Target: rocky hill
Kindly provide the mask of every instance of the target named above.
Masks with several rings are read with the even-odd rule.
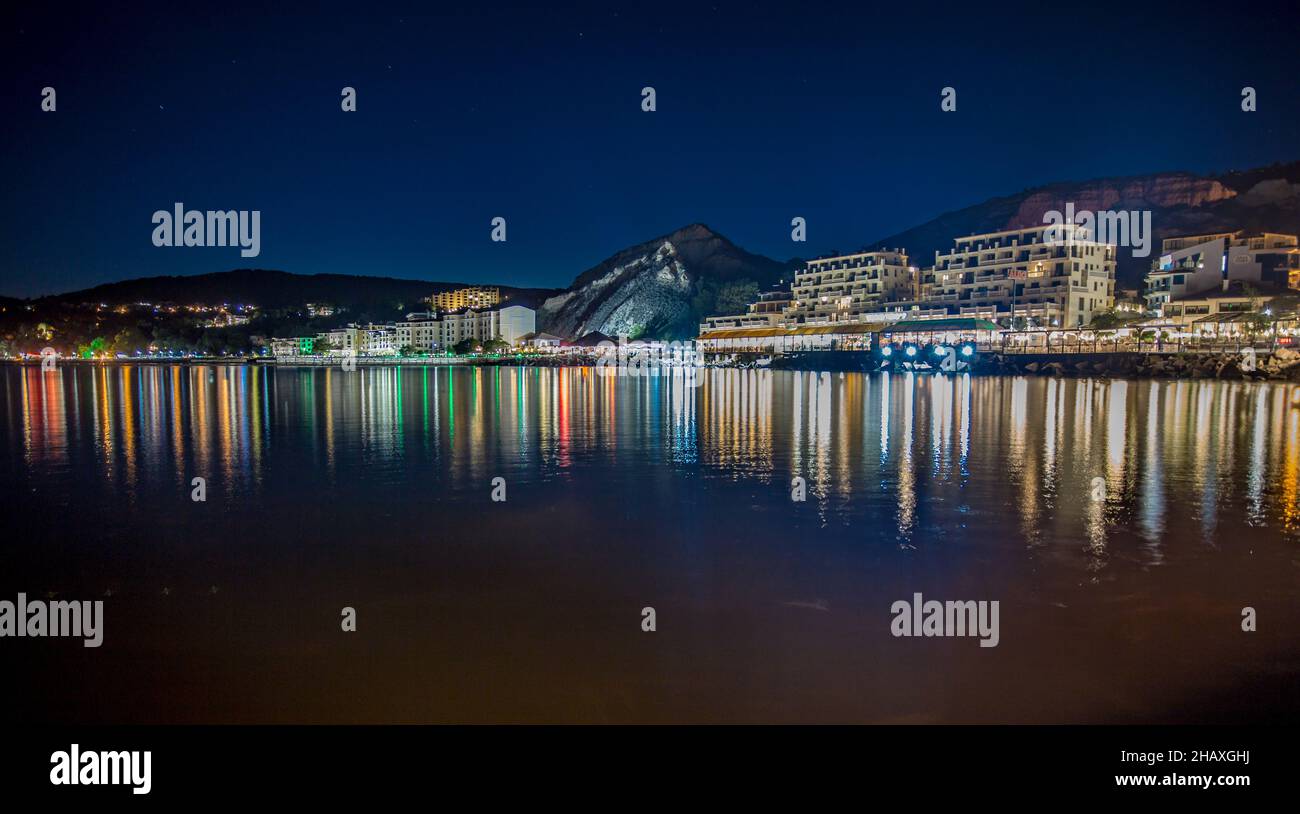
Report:
[[[538,313],[538,330],[575,338],[595,330],[613,336],[683,338],[695,336],[701,316],[716,312],[730,291],[747,291],[752,294],[788,278],[795,261],[784,263],[744,251],[708,227],[697,223],[622,251],[579,275],[567,290],[546,300]]]
[[[880,240],[873,245],[906,247],[914,265],[931,265],[936,251],[951,248],[954,237],[1042,224],[1045,211],[1064,211],[1067,203],[1072,202],[1076,211],[1151,210],[1153,234],[1150,257],[1134,258],[1131,249],[1121,247],[1118,258],[1118,277],[1122,286],[1137,287],[1159,252],[1161,239],[1171,236],[1236,230],[1300,233],[1300,161],[1237,172],[1205,176],[1182,172],[1050,184],[947,213],[918,226]]]

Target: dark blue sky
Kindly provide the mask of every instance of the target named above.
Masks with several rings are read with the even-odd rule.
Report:
[[[864,245],[947,211],[1046,182],[1168,170],[1215,171],[1300,159],[1300,80],[1296,68],[1297,13],[1278,4],[1181,5],[1141,10],[1134,5],[894,6],[703,2],[686,6],[609,3],[438,10],[356,3],[300,14],[268,5],[251,12],[227,3],[88,9],[48,7],[12,12],[3,29],[3,248],[0,252],[0,293],[27,296],[153,274],[191,274],[245,266],[558,287],[617,250],[698,220],[707,223],[747,249],[780,258]],[[178,201],[199,209],[261,209],[262,256],[244,261],[235,249],[155,249],[150,217]],[[809,220],[808,244],[791,244],[789,220],[797,214]],[[946,85],[958,90],[958,112],[940,113],[939,91]],[[1241,86],[1258,89],[1259,112],[1239,112]],[[40,112],[40,89],[49,84],[58,92],[58,112]],[[358,113],[340,112],[340,88],[358,89]],[[489,220],[507,217],[509,241],[491,243]],[[640,89],[656,87],[658,111],[642,113]]]

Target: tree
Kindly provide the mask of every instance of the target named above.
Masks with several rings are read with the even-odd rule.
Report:
[[[1099,330],[1117,328],[1126,321],[1113,309],[1109,310],[1095,315],[1092,319],[1089,327]]]
[[[498,354],[509,351],[510,345],[501,338],[497,337],[487,341],[483,345],[483,352],[487,353]]]
[[[478,339],[471,338],[467,338],[453,345],[453,351],[458,355],[465,355],[473,353],[477,353],[482,350],[482,346]]]
[[[77,355],[83,358],[93,358],[105,352],[106,344],[104,337],[96,337],[88,343],[79,345],[77,349]]]
[[[132,325],[120,330],[114,337],[109,348],[111,352],[130,354],[136,351],[145,349],[149,345],[148,341],[140,330]]]
[[[197,344],[197,351],[201,354],[207,356],[215,356],[220,354],[225,348],[225,344],[216,330],[205,330],[201,336]]]

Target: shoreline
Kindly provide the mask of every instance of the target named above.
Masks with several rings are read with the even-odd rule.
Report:
[[[987,352],[979,354],[955,374],[1076,377],[1107,377],[1131,379],[1185,378],[1255,381],[1300,381],[1300,350],[1280,348],[1274,351],[1244,354],[1183,351],[1175,352],[1016,353]],[[700,370],[762,370],[839,373],[912,372],[951,375],[955,371],[941,371],[926,364],[893,364],[865,351],[818,351],[772,357],[769,364],[760,364],[760,354],[747,358],[733,357],[725,363],[707,362]],[[592,354],[569,354],[557,356],[443,357],[359,357],[354,360],[357,367],[599,367],[603,357]],[[192,357],[180,359],[142,358],[101,360],[59,359],[57,365],[95,366],[164,365],[194,366],[225,365],[320,368],[342,366],[342,357]],[[4,359],[0,364],[23,367],[39,367],[43,361]],[[668,372],[678,368],[663,366]]]

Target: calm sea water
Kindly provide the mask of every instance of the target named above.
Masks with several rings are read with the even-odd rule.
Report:
[[[1290,384],[708,371],[695,389],[678,378],[599,377],[592,369],[476,368],[329,369],[129,366],[0,369],[0,483],[6,504],[0,595],[105,600],[105,645],[87,650],[74,640],[3,640],[6,719],[111,722],[671,721],[1084,722],[1296,720],[1300,653],[1300,414]],[[1000,601],[1000,645],[981,649],[974,638],[892,638],[890,605],[917,592],[926,598]],[[340,631],[342,608],[357,609],[357,632]],[[1241,631],[1242,608],[1256,609],[1258,631]],[[642,607],[655,608],[657,631],[641,630]],[[206,502],[192,501],[192,478],[206,478]],[[806,501],[791,500],[793,477],[806,479]],[[493,478],[505,479],[506,502],[493,502]]]

